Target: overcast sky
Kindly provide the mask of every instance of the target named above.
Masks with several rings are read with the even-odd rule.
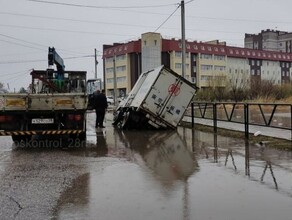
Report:
[[[0,0],[0,81],[12,91],[21,87],[27,87],[30,82],[29,73],[31,69],[47,69],[47,52],[49,46],[54,46],[64,60],[67,70],[84,70],[88,72],[88,78],[94,78],[94,48],[98,49],[98,77],[102,77],[102,45],[117,42],[125,42],[138,39],[142,33],[155,31],[161,33],[164,38],[181,37],[179,0],[95,0]],[[257,33],[264,29],[274,29],[292,32],[292,0],[199,0],[185,0],[186,16],[186,39],[191,40],[205,41],[218,39],[222,41],[226,41],[228,45],[237,46],[243,46],[245,33]]]

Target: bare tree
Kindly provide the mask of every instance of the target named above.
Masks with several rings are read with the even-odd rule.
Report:
[[[230,93],[230,98],[234,100],[235,101],[239,101],[243,100],[247,98],[247,93],[249,89],[249,78],[248,74],[238,73],[236,74],[232,74],[229,79],[229,83],[228,85]]]
[[[227,80],[226,79],[226,74],[222,73],[221,74],[217,74],[208,78],[208,83],[210,90],[208,90],[212,93],[211,97],[212,97],[218,101],[222,101],[222,100],[226,99],[227,90],[226,89]]]
[[[252,78],[251,80],[250,93],[251,99],[255,99],[261,97],[266,99],[269,98],[274,97],[275,91],[275,87],[274,83],[272,79],[266,80],[267,79],[262,80],[259,78]]]

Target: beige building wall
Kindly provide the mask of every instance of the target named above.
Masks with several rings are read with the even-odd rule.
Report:
[[[106,89],[107,87],[106,95],[109,95],[107,96],[113,95],[114,87],[114,61],[115,63],[116,80],[117,90],[117,97],[122,96],[127,94],[130,83],[130,74],[128,74],[129,67],[129,63],[128,54],[124,54],[115,56],[107,58],[106,57],[105,64],[105,70],[106,72],[105,77]]]
[[[180,75],[182,75],[182,52],[180,51],[174,51],[170,52],[170,68],[174,71]],[[190,53],[187,52],[185,56],[186,61],[185,62],[186,67],[185,71],[185,77],[188,81],[189,80],[191,79],[190,74],[191,76]]]
[[[227,58],[226,56],[210,54],[206,54],[200,53],[197,57],[197,85],[200,87],[215,87],[217,86],[222,87],[226,86],[226,81],[227,75],[226,70]]]

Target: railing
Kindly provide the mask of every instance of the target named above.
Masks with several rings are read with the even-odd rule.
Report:
[[[194,118],[198,118],[209,119],[213,120],[213,125],[215,133],[217,130],[217,122],[220,121],[231,122],[235,123],[244,124],[245,137],[248,138],[249,136],[249,125],[252,125],[268,127],[286,130],[291,130],[291,138],[292,136],[292,104],[263,103],[251,103],[229,102],[191,102],[191,109],[185,114],[191,116],[191,121],[193,127],[194,125]]]

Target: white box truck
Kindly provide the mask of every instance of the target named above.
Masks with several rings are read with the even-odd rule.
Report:
[[[170,69],[163,66],[161,66],[152,70],[142,73],[128,96],[118,107],[114,114],[114,121],[113,125],[116,125],[123,129],[166,128],[176,129],[196,92],[197,88],[196,86]]]

